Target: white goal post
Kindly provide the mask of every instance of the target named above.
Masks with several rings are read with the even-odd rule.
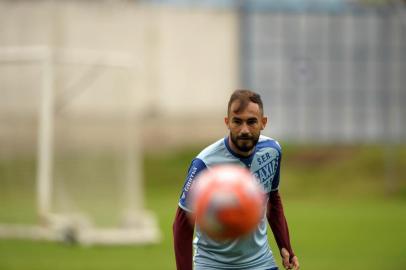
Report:
[[[137,129],[132,127],[139,113],[130,110],[127,115],[127,119],[122,120],[128,122],[126,139],[127,146],[124,155],[126,171],[124,179],[118,181],[123,187],[121,188],[125,203],[123,222],[120,226],[97,227],[93,225],[93,221],[84,213],[62,214],[54,211],[52,204],[54,156],[54,114],[57,106],[54,85],[54,63],[75,65],[75,64],[91,66],[133,70],[137,68],[137,64],[132,55],[119,52],[105,52],[85,50],[53,50],[47,47],[0,47],[0,65],[6,63],[33,63],[41,67],[41,94],[38,115],[36,196],[37,200],[37,212],[39,219],[39,225],[0,224],[0,238],[24,238],[36,240],[69,241],[88,245],[109,244],[123,244],[156,243],[160,241],[161,236],[155,216],[143,207],[143,194],[141,166],[141,160],[140,135]]]

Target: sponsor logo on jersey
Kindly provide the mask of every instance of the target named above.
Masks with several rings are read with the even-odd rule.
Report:
[[[272,182],[277,170],[278,166],[278,155],[275,155],[269,152],[266,152],[261,155],[258,153],[253,162],[254,163],[252,167],[251,167],[253,175],[257,178],[259,182],[263,187],[266,191],[267,191],[271,190]]]
[[[197,171],[197,167],[193,167],[190,173],[187,181],[184,187],[184,192],[188,192],[189,191],[192,184],[192,183]]]
[[[257,170],[252,173],[260,180],[261,184],[262,183],[268,180],[268,181],[272,179],[276,173],[278,162],[276,158],[274,158],[274,159],[268,162]]]

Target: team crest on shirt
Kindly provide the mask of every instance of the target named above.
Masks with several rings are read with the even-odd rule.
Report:
[[[279,152],[275,149],[271,148],[267,148],[257,152],[252,162],[251,166],[251,170],[260,183],[263,187],[266,192],[271,191],[272,187],[272,182],[276,174],[279,163]]]

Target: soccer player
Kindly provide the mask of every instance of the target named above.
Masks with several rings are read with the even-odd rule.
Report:
[[[283,266],[287,269],[299,269],[298,259],[294,254],[290,243],[288,227],[284,214],[281,198],[278,191],[280,179],[281,148],[277,141],[260,134],[267,124],[267,118],[263,113],[263,105],[260,95],[248,90],[237,90],[231,95],[228,105],[228,114],[225,118],[225,123],[229,130],[229,135],[206,147],[191,163],[181,195],[173,226],[174,246],[177,270],[239,269],[250,270],[278,270],[267,239],[267,225],[266,220],[268,220],[281,254]],[[267,212],[254,232],[244,237],[223,241],[217,241],[208,237],[196,227],[195,237],[193,241],[194,225],[187,216],[188,209],[187,200],[191,185],[201,171],[216,165],[225,163],[238,164],[247,168],[254,174],[267,193]],[[193,256],[192,242],[195,249]]]

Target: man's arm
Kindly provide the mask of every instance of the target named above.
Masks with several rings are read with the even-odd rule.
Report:
[[[267,207],[267,218],[274,235],[276,241],[282,256],[284,267],[288,269],[299,269],[299,265],[297,257],[295,256],[291,246],[288,225],[285,217],[282,203],[281,198],[277,190],[269,193],[269,199]]]
[[[194,229],[194,223],[188,218],[186,210],[188,210],[188,202],[187,204],[190,189],[196,177],[202,170],[207,169],[205,164],[200,158],[195,158],[192,162],[189,168],[185,183],[183,187],[179,201],[179,206],[177,210],[173,226],[174,247],[177,270],[192,270],[192,245]]]
[[[178,207],[173,225],[174,248],[177,270],[192,270],[192,252],[193,254],[192,246],[194,227],[190,220],[187,216],[187,212],[181,208]]]

